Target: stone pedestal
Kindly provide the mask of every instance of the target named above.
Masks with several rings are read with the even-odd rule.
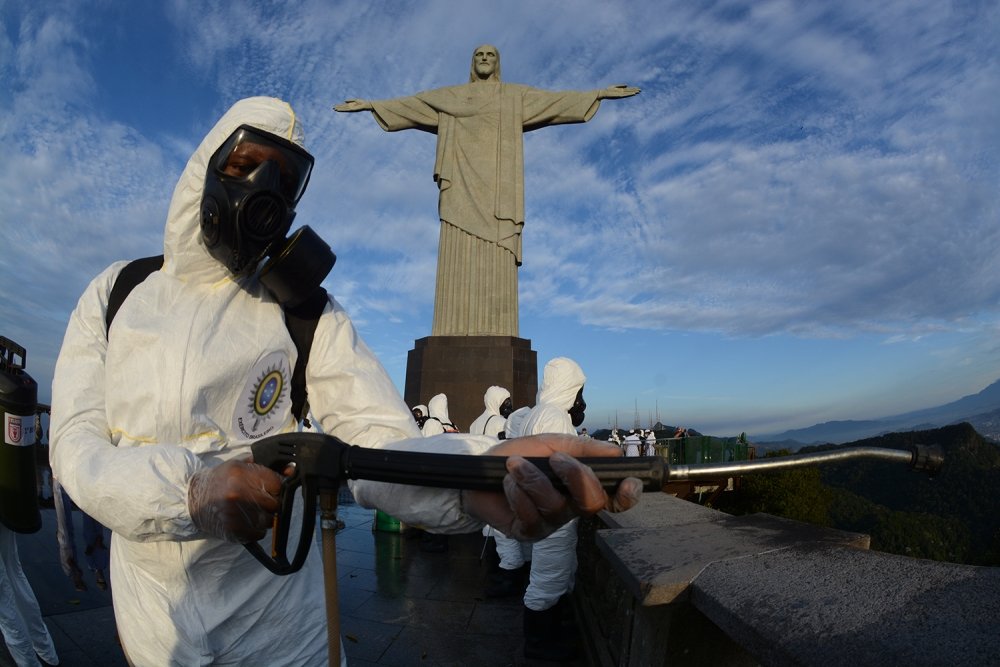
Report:
[[[408,354],[404,396],[407,405],[427,404],[432,396],[442,392],[448,397],[449,415],[460,430],[467,431],[472,421],[484,411],[484,393],[492,385],[502,386],[510,390],[514,409],[527,405],[534,406],[537,389],[537,353],[531,349],[530,340],[507,336],[430,336],[416,340],[414,348]]]

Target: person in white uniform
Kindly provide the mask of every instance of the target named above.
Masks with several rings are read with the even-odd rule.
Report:
[[[554,660],[570,660],[575,653],[575,639],[562,633],[562,619],[566,614],[564,595],[572,591],[575,583],[577,530],[575,518],[547,537],[530,545],[530,567],[529,582],[524,594],[524,651],[527,658]],[[578,364],[570,359],[561,357],[550,360],[544,368],[542,383],[538,391],[535,407],[530,410],[521,427],[520,434],[525,436],[546,433],[576,434],[576,427],[583,424],[586,406],[583,396],[583,388],[586,378]],[[523,566],[526,559],[526,544],[498,536],[497,543],[501,571],[512,572]],[[580,441],[593,441],[587,437]]]
[[[522,436],[524,423],[530,413],[531,408],[526,405],[511,412],[505,421],[503,434],[505,439],[514,439]]]
[[[427,437],[444,433],[453,433],[458,432],[458,429],[450,419],[448,412],[448,407],[447,396],[443,393],[433,396],[428,403],[428,416],[421,428],[422,434]]]
[[[636,457],[640,456],[642,443],[640,438],[634,429],[630,429],[629,434],[624,438],[625,457]]]
[[[51,665],[59,665],[59,660],[53,640],[43,618],[36,598],[23,570],[19,557],[14,531],[0,522],[0,630],[7,648],[17,667],[41,667],[40,659]]]
[[[644,432],[643,449],[643,456],[656,456],[656,437],[654,431],[650,429]]]
[[[512,411],[512,403],[509,390],[499,386],[490,386],[484,396],[485,411],[470,424],[469,433],[477,435],[486,435],[496,437],[504,430],[506,419]]]
[[[484,435],[499,439],[500,434],[504,432],[507,416],[512,412],[512,403],[509,390],[499,386],[490,386],[484,394],[484,412],[474,420],[470,426],[469,433],[477,435]],[[496,531],[490,526],[484,526],[483,535],[488,539],[494,535]],[[490,594],[487,589],[487,596],[496,597]]]
[[[163,266],[131,290],[108,330],[105,319],[110,290],[126,261],[114,263],[88,285],[69,321],[54,376],[50,460],[55,474],[79,507],[112,530],[111,575],[115,616],[122,645],[132,665],[328,665],[321,559],[315,540],[302,570],[286,577],[270,574],[240,543],[265,538],[277,509],[281,475],[250,461],[250,444],[262,437],[297,429],[290,408],[291,370],[298,354],[284,321],[282,279],[292,291],[315,294],[318,284],[301,283],[280,264],[295,206],[307,183],[313,159],[304,149],[301,125],[289,104],[270,97],[237,101],[206,136],[185,167],[170,202],[165,231]],[[597,478],[571,456],[601,455],[568,439],[526,439],[489,448],[490,440],[473,436],[421,438],[413,417],[382,366],[361,339],[339,302],[323,294],[325,306],[317,323],[305,376],[313,424],[324,432],[355,445],[453,453],[509,455],[506,493],[454,491],[362,481],[351,484],[356,500],[412,524],[431,526],[442,532],[475,532],[486,522],[525,540],[544,535],[574,514],[591,514],[601,509],[587,497]],[[560,495],[524,456],[550,456],[550,463],[571,479],[571,498]],[[641,485],[633,479],[610,498],[597,499],[621,509],[636,503]]]

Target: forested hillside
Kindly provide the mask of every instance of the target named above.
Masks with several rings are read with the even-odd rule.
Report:
[[[945,465],[934,478],[887,461],[852,462],[744,477],[739,491],[724,494],[715,505],[718,509],[735,514],[762,512],[870,535],[872,549],[916,557],[980,565],[1000,565],[1000,447],[983,439],[968,423],[931,430],[893,433],[836,447],[804,447],[800,452],[856,446],[907,448],[913,444],[938,444],[944,449]]]

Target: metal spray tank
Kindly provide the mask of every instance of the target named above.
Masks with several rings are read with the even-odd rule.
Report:
[[[0,336],[0,419],[4,433],[0,441],[0,522],[10,530],[20,533],[35,533],[41,528],[41,517],[39,508],[35,466],[36,448],[36,428],[37,382],[24,371],[26,358],[25,349],[7,338]]]

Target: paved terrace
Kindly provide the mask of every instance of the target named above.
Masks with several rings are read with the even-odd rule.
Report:
[[[433,665],[492,667],[527,664],[521,658],[521,598],[485,599],[483,592],[487,577],[495,563],[495,551],[489,549],[481,561],[485,538],[478,534],[451,536],[447,553],[422,553],[418,539],[406,538],[397,533],[372,532],[374,512],[355,505],[349,494],[342,490],[339,515],[347,527],[337,535],[339,587],[343,641],[351,667]],[[84,575],[90,590],[78,593],[60,568],[55,533],[55,511],[42,509],[43,527],[38,533],[17,536],[22,565],[35,592],[64,667],[126,667],[116,637],[110,592],[98,591],[89,572]],[[13,666],[13,661],[0,642],[0,667]],[[73,512],[77,537],[82,535],[79,512]]]
[[[733,517],[663,494],[647,494],[637,509],[581,523],[575,604],[589,664],[605,667],[653,667],[683,665],[943,666],[1000,664],[1000,569],[953,565],[867,551],[867,536],[822,529],[766,515]],[[343,636],[352,667],[379,665],[532,665],[521,660],[520,600],[486,600],[482,594],[492,563],[490,551],[480,560],[484,542],[480,535],[452,536],[447,553],[423,553],[418,540],[371,530],[375,512],[359,508],[342,495],[339,514],[348,526],[338,534],[338,559]],[[109,594],[95,590],[77,594],[59,568],[52,510],[44,510],[41,532],[19,537],[22,562],[40,602],[62,660],[67,667],[124,666],[116,640]]]

